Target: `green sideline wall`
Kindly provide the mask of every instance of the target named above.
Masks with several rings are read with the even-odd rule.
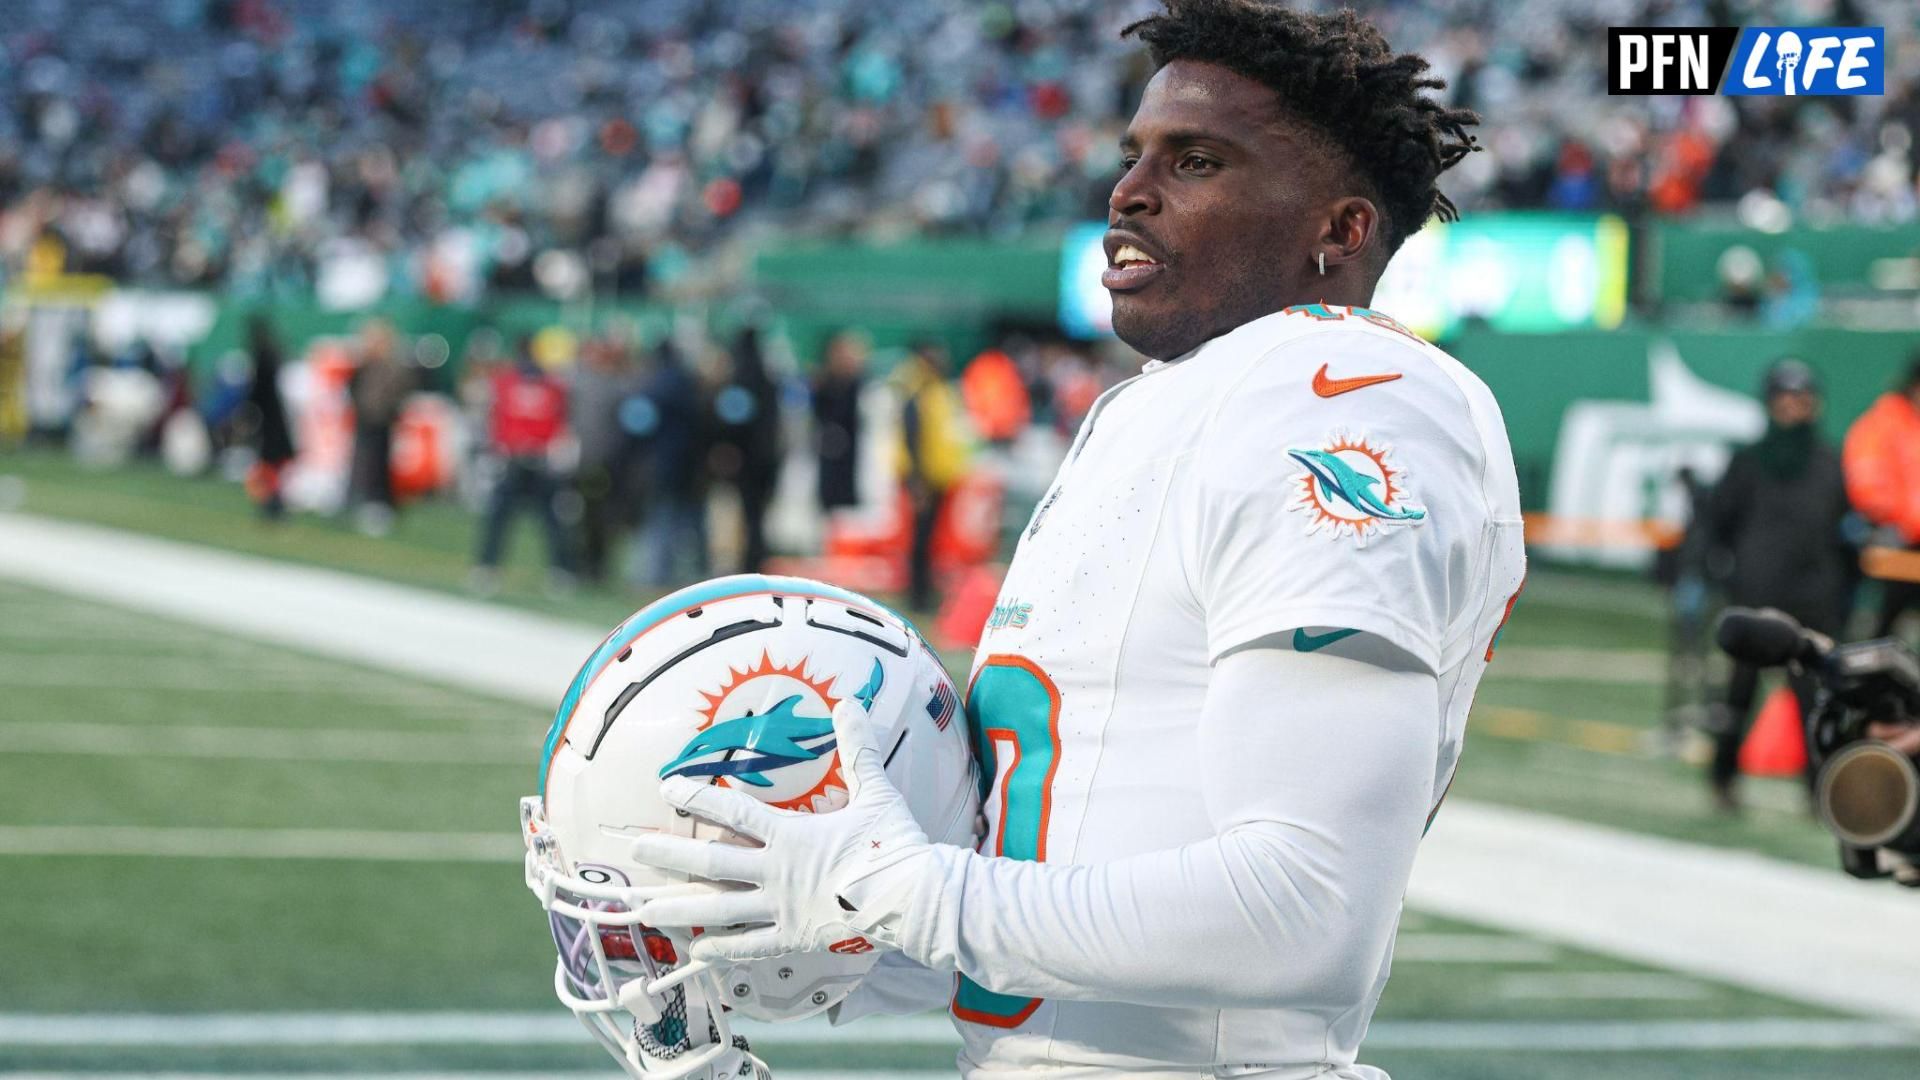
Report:
[[[1581,331],[1539,337],[1467,330],[1445,344],[1452,353],[1484,380],[1500,401],[1521,476],[1523,497],[1529,510],[1543,508],[1559,426],[1567,407],[1580,400],[1650,401],[1649,354],[1660,340],[1670,341],[1689,370],[1709,383],[1756,396],[1765,370],[1775,359],[1790,355],[1804,359],[1821,373],[1828,395],[1822,427],[1837,444],[1847,426],[1880,394],[1895,383],[1920,345],[1920,331],[1857,331],[1815,328],[1781,332],[1755,330],[1679,331],[1637,327],[1611,331]]]

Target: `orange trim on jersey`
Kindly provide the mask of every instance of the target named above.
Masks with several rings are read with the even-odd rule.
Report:
[[[995,850],[991,853],[996,857],[1004,855],[1005,824],[1008,798],[1008,787],[1021,759],[1021,754],[1017,733],[1007,728],[985,728],[982,733],[985,741],[994,747],[996,758],[1000,752],[999,746],[1004,742],[1012,745],[1012,758],[1001,773],[997,784],[1001,801],[995,835]],[[1038,846],[1040,850],[1044,850],[1044,834],[1041,834]]]
[[[1373,325],[1401,335],[1420,344],[1428,344],[1424,339],[1387,314],[1360,305],[1331,305],[1322,299],[1310,304],[1296,304],[1281,310],[1284,315],[1304,315],[1317,321],[1343,321],[1350,315]]]

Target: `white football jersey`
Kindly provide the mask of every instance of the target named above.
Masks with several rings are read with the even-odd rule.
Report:
[[[1308,304],[1250,322],[1172,363],[1155,362],[1099,399],[1022,536],[970,674],[968,710],[988,786],[986,854],[1059,863],[1097,863],[1200,841],[1214,835],[1205,808],[1194,732],[1214,662],[1233,648],[1277,636],[1299,650],[1399,648],[1438,676],[1442,730],[1430,801],[1437,808],[1457,762],[1471,700],[1525,573],[1516,476],[1500,411],[1485,385],[1453,358],[1367,308]],[[1009,997],[959,977],[951,1010],[965,1042],[961,1063],[968,1076],[1039,1075],[1319,1075],[1312,1062],[1352,1063],[1388,972],[1386,949],[1351,961],[1379,974],[1365,1000],[1275,1001],[1270,1009],[1211,1009]],[[1192,956],[1224,979],[1233,979],[1232,957]],[[1363,899],[1397,911],[1399,895]]]

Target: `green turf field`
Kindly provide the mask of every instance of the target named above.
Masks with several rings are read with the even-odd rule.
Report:
[[[562,1017],[547,988],[549,944],[514,860],[514,798],[529,788],[544,716],[534,709],[6,583],[0,587],[0,853],[6,900],[0,907],[0,1014],[186,1014],[472,1010]],[[1370,1058],[1407,1076],[1807,1076],[1903,1076],[1920,1066],[1920,1050],[1826,1051],[1798,1048],[1738,1055],[1719,1050],[1539,1050],[1540,1024],[1567,1024],[1582,1032],[1639,1020],[1699,1026],[1826,1021],[1826,1013],[1739,990],[1414,913],[1408,917]],[[564,1028],[530,1044],[228,1045],[178,1046],[9,1043],[0,1024],[0,1071],[560,1071],[601,1069],[599,1052]],[[952,1049],[935,1040],[864,1039],[856,1026],[833,1044],[767,1044],[776,1063],[798,1070],[941,1070]]]
[[[532,787],[543,710],[0,581],[0,1073],[605,1072],[605,1062],[549,995],[550,958],[541,916],[520,882],[513,801]],[[1920,1047],[1852,1045],[1887,1033],[1800,1004],[1414,912],[1403,925],[1394,973],[1365,1056],[1403,1078],[1920,1076]],[[1483,690],[1456,795],[1825,865],[1831,850],[1786,780],[1753,785],[1751,811],[1736,821],[1710,815],[1694,768],[1658,753],[1660,598],[1640,583],[1536,572]],[[0,474],[24,479],[24,509],[454,591],[464,582],[472,520],[452,505],[420,506],[384,541],[313,519],[272,530],[257,523],[235,485],[176,479],[147,468],[87,477],[51,454],[0,456]],[[389,1037],[346,1044],[313,1036],[210,1037],[184,1046],[108,1037],[130,1013],[226,1024],[236,1014],[418,1017],[429,1011],[501,1017],[557,1021],[527,1039]],[[806,1079],[950,1071],[951,1038],[935,1018],[901,1034],[864,1035],[858,1026],[827,1042],[774,1033],[761,1041],[773,1063]],[[608,626],[645,597],[542,594],[531,534],[525,536],[500,602]],[[34,1034],[33,1017],[80,1016],[71,1038]]]

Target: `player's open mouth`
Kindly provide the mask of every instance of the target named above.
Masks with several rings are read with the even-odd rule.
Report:
[[[1163,265],[1132,244],[1122,244],[1110,255],[1108,268],[1102,273],[1101,284],[1110,291],[1123,292],[1132,291],[1144,286],[1163,269]]]

